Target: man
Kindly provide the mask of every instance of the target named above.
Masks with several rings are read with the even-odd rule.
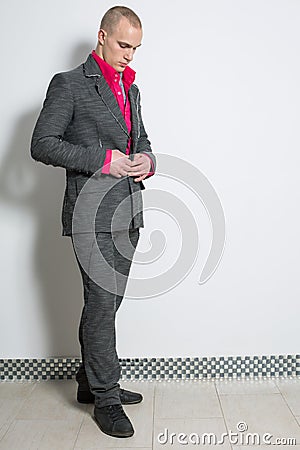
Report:
[[[78,383],[77,400],[83,403],[95,403],[94,416],[97,423],[104,433],[117,437],[128,437],[134,434],[133,427],[121,404],[139,403],[142,399],[141,394],[120,389],[120,366],[116,350],[115,327],[115,315],[123,298],[133,256],[139,237],[139,228],[143,226],[142,198],[143,180],[154,174],[156,162],[142,121],[139,90],[133,83],[136,73],[128,66],[142,41],[142,25],[137,15],[129,8],[117,6],[107,10],[101,21],[96,49],[88,56],[87,61],[71,71],[57,74],[51,80],[43,107],[34,130],[31,145],[31,155],[36,161],[66,168],[66,187],[62,211],[63,235],[70,236],[83,281],[84,303],[79,330],[79,338],[81,346],[82,364],[75,376]]]

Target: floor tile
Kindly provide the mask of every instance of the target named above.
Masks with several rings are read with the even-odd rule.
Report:
[[[2,435],[3,437],[4,430],[16,417],[24,402],[30,395],[35,387],[35,383],[27,382],[29,383],[7,382],[0,382],[0,439]]]
[[[24,400],[16,399],[0,399],[0,429],[5,425],[10,424],[16,417],[22,407]]]
[[[65,420],[17,420],[12,422],[11,426],[1,441],[0,446],[1,450],[52,450],[56,449],[63,450],[73,450],[79,427]]]
[[[37,383],[35,382],[0,382],[0,399],[24,399],[29,396],[35,387]]]
[[[93,405],[88,405],[87,412],[85,416],[76,442],[75,449],[95,449],[99,448],[102,450],[116,448],[128,448],[133,449],[151,448],[152,446],[153,407],[155,386],[155,383],[135,382],[128,382],[124,383],[120,382],[121,387],[133,391],[141,392],[143,396],[143,401],[135,405],[124,405],[123,408],[131,421],[135,430],[135,434],[131,438],[122,439],[111,437],[104,434],[99,428],[92,417],[93,415]]]
[[[272,442],[276,437],[297,438],[297,443],[300,443],[300,429],[295,418],[286,404],[281,394],[274,394],[252,395],[246,394],[242,395],[230,394],[228,395],[220,395],[220,399],[228,429],[235,433],[239,430],[238,425],[241,422],[245,423],[247,427],[246,433],[258,433],[261,440],[264,433],[270,433],[273,435]],[[245,433],[239,433],[241,438]]]
[[[35,388],[30,395],[24,402],[15,419],[21,420],[23,419],[30,420],[61,420],[78,421],[82,412],[86,409],[86,405],[78,404],[75,398],[76,392],[76,382],[73,380],[59,380],[55,381],[44,381],[36,384]]]
[[[155,400],[155,417],[160,418],[197,418],[222,417],[222,414],[214,382],[204,381],[201,380],[196,382],[192,381],[170,382],[161,382],[157,384]]]
[[[10,423],[6,423],[8,422],[5,423],[1,425],[0,426],[0,442],[1,440],[4,436],[8,430],[10,425]],[[0,447],[1,449],[1,445],[0,443]]]
[[[92,417],[94,405],[81,405],[76,402],[76,380],[64,380],[22,383],[0,383],[0,450],[7,450],[66,450],[107,450],[117,449],[130,450],[155,450],[159,448],[181,449],[185,447],[177,440],[180,433],[187,435],[178,438],[186,440],[196,438],[190,433],[196,433],[201,437],[205,433],[214,433],[217,439],[228,430],[237,433],[237,423],[244,421],[248,427],[246,431],[238,433],[240,441],[232,443],[232,450],[268,450],[269,445],[250,445],[245,445],[246,433],[259,433],[261,440],[264,433],[272,433],[272,442],[277,438],[297,438],[297,445],[284,445],[284,450],[300,450],[300,379],[285,379],[247,380],[209,380],[169,382],[120,381],[121,387],[134,391],[142,392],[144,399],[140,404],[123,406],[132,421],[136,432],[132,438],[120,439],[109,437],[101,432]],[[169,437],[167,445],[160,443],[157,439],[159,433],[164,433],[160,438]],[[226,437],[222,450],[230,448],[229,441]],[[173,446],[170,443],[170,433],[176,433]]]
[[[155,419],[153,439],[153,450],[164,449],[168,449],[177,450],[185,448],[198,448],[202,447],[211,448],[217,448],[224,450],[230,450],[230,446],[226,438],[222,440],[222,433],[226,433],[226,428],[223,418],[212,418],[192,419],[187,417],[184,419]],[[209,436],[210,432],[214,435]],[[179,434],[183,432],[183,436]],[[220,445],[222,441],[224,445]]]
[[[300,379],[294,378],[292,379],[283,379],[277,380],[277,382],[276,383],[280,391],[285,399],[287,403],[294,415],[300,416]]]
[[[279,393],[279,390],[274,380],[248,379],[241,379],[227,380],[216,380],[215,383],[217,390],[219,394],[266,394]]]

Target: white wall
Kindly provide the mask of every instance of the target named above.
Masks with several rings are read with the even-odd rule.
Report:
[[[300,3],[294,0],[201,0],[152,2],[135,0],[128,3],[142,18],[144,29],[143,45],[137,52],[132,66],[137,72],[136,83],[141,87],[144,120],[154,151],[181,157],[191,162],[207,176],[219,195],[226,218],[226,247],[218,269],[207,283],[199,285],[197,281],[210,249],[211,228],[203,205],[177,183],[157,175],[146,182],[147,187],[168,190],[183,200],[196,217],[200,232],[200,253],[194,268],[181,284],[165,294],[146,300],[125,299],[118,315],[118,348],[120,357],[151,357],[277,354],[299,352],[298,330],[299,326],[299,176],[300,32],[299,27]],[[12,358],[62,356],[79,356],[77,328],[82,302],[81,280],[69,239],[61,236],[60,213],[65,181],[63,169],[43,166],[30,159],[28,143],[51,76],[80,64],[95,45],[99,21],[103,13],[114,4],[109,1],[53,0],[45,8],[45,2],[12,0],[1,5],[1,71],[0,210],[1,280],[0,358]],[[139,250],[147,249],[150,231],[158,227],[166,233],[167,248],[172,256],[180,236],[169,218],[155,211],[145,213],[146,226],[142,231]],[[144,274],[164,271],[166,259],[156,262],[155,269],[146,266]],[[132,276],[142,269],[134,264]]]

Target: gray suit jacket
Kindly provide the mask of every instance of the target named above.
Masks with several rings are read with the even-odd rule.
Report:
[[[107,231],[143,227],[142,197],[141,190],[145,188],[142,182],[137,183],[133,181],[133,177],[125,177],[118,179],[110,175],[100,174],[105,158],[107,149],[118,149],[125,154],[129,137],[128,129],[115,97],[93,57],[89,55],[86,62],[71,71],[56,74],[50,83],[42,109],[33,133],[31,145],[31,154],[34,159],[50,165],[66,168],[66,186],[62,211],[63,235],[68,236],[72,235],[72,219],[73,221],[73,232]],[[131,153],[145,152],[150,156],[155,170],[156,162],[142,121],[139,89],[134,83],[129,90],[129,97],[131,108],[132,132],[132,144]],[[80,192],[80,201],[76,203]]]

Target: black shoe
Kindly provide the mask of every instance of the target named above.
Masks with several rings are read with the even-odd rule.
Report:
[[[134,404],[140,403],[143,399],[143,397],[140,393],[134,392],[120,388],[120,397],[121,403],[125,405]]]
[[[79,403],[88,404],[94,404],[95,400],[95,396],[93,395],[89,389],[85,389],[85,390],[78,388],[77,393],[77,400]]]
[[[111,436],[121,438],[130,437],[134,434],[134,430],[132,425],[129,419],[125,413],[121,404],[115,404],[102,407],[94,407],[94,418],[100,429],[104,433]]]
[[[120,388],[120,399],[121,403],[125,405],[134,404],[140,403],[143,399],[143,396],[139,393],[133,392],[123,389]],[[88,388],[81,388],[79,385],[77,392],[77,401],[80,403],[88,404],[90,403],[94,403],[95,399],[95,397],[90,391]]]

